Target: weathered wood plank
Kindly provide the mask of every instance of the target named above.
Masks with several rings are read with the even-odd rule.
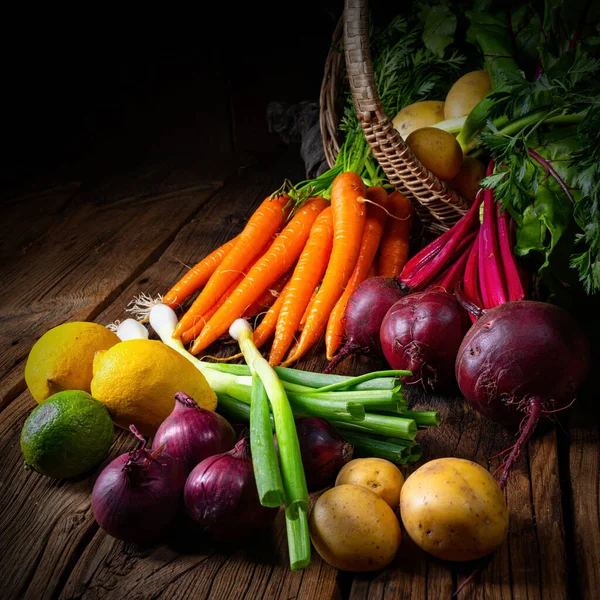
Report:
[[[72,557],[77,555],[78,545],[85,542],[89,534],[98,527],[90,516],[90,493],[95,479],[108,459],[91,475],[73,480],[55,480],[24,470],[19,439],[22,426],[30,411],[37,404],[26,391],[12,402],[3,413],[0,422],[0,447],[3,457],[0,467],[0,529],[2,536],[0,547],[0,560],[4,566],[0,573],[0,586],[3,598],[51,598],[65,570],[69,569]],[[130,440],[118,435],[110,451],[110,457],[116,456],[132,445]]]
[[[2,302],[0,317],[0,347],[6,348],[0,356],[0,409],[24,388],[22,376],[23,362],[34,342],[48,329],[68,320],[89,320],[105,307],[112,297],[142,269],[153,262],[182,225],[206,202],[218,187],[218,183],[198,183],[194,186],[154,195],[96,195],[86,191],[86,197],[72,202],[71,210],[39,236],[34,257],[19,257],[5,265],[0,287]]]
[[[81,188],[81,183],[74,181],[61,184],[52,185],[44,189],[19,194],[9,198],[2,203],[5,225],[0,241],[0,257],[3,267],[10,260],[23,260],[27,255],[35,256],[36,245],[40,237],[54,225],[60,221],[69,204]]]
[[[575,572],[571,574],[576,580],[575,588],[583,599],[588,600],[598,597],[600,586],[600,542],[598,538],[600,530],[600,411],[597,399],[600,386],[600,357],[595,357],[585,388],[577,401],[569,411],[567,419],[567,429],[565,449],[569,453],[565,460],[568,470],[568,480],[570,484],[570,497],[568,502],[572,526],[573,556],[572,564]]]

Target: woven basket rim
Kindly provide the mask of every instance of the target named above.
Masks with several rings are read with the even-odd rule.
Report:
[[[321,136],[328,165],[333,166],[340,147],[340,141],[337,128],[341,116],[336,112],[334,101],[342,96],[341,89],[346,80],[351,92],[358,118],[368,143],[391,184],[408,198],[426,229],[439,233],[449,229],[466,211],[470,204],[424,167],[416,158],[394,127],[382,107],[375,84],[368,34],[368,13],[367,0],[345,0],[344,10],[333,33],[331,46],[326,62],[320,95],[320,118]],[[343,61],[339,61],[340,54],[336,47],[341,43],[344,50]]]

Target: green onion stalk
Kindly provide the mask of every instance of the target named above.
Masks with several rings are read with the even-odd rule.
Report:
[[[271,407],[277,437],[286,508],[285,512],[291,568],[294,570],[306,568],[310,562],[310,540],[308,526],[308,493],[293,413],[284,388],[276,373],[254,345],[252,328],[245,319],[237,319],[231,326],[229,332],[232,338],[237,341],[253,376],[253,385],[257,387],[252,398],[253,402],[259,400],[266,402],[263,396],[265,392]],[[265,472],[254,470],[258,489],[265,489],[270,485],[274,486],[268,491],[276,498],[278,494],[277,479],[278,461],[273,447],[272,457],[265,455],[260,462],[268,464]],[[271,441],[269,413],[266,408],[257,409],[251,405],[250,414],[250,431],[260,436],[261,441],[268,437]],[[261,424],[254,424],[259,418]],[[254,446],[258,450],[263,448]]]

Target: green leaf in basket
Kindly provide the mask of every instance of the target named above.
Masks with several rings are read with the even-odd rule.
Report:
[[[420,16],[424,24],[423,37],[423,42],[428,49],[439,57],[443,57],[445,49],[453,42],[457,24],[457,19],[448,6],[444,4],[430,6],[424,6],[421,12]]]

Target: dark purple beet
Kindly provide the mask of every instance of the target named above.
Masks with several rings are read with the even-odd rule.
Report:
[[[441,390],[450,388],[455,383],[454,370],[456,355],[465,334],[470,324],[466,313],[453,295],[442,291],[425,291],[407,295],[395,303],[390,309],[383,320],[380,333],[381,347],[387,361],[391,368],[411,371],[414,376],[403,379],[407,384],[420,382],[428,390]]]
[[[459,388],[465,397],[479,412],[497,423],[512,426],[518,425],[527,411],[530,399],[537,396],[541,399],[544,410],[554,410],[568,405],[573,400],[585,377],[589,366],[589,345],[581,328],[571,315],[563,309],[547,303],[528,301],[506,303],[486,311],[475,323],[466,335],[459,350],[456,362],[456,375]]]
[[[331,373],[336,366],[344,359],[355,354],[366,354],[381,355],[380,338],[379,333],[382,321],[390,307],[405,295],[396,279],[382,276],[375,276],[367,279],[360,284],[349,297],[344,316],[344,324],[346,340],[345,344],[327,366],[323,373]]]
[[[523,425],[518,440],[505,464],[500,483],[504,487],[510,468],[518,456],[523,446],[532,434],[539,419],[571,404],[584,381],[589,367],[590,349],[582,328],[567,311],[551,304],[531,301],[520,301],[506,303],[485,311],[467,333],[459,349],[456,361],[456,377],[461,392],[473,407],[494,422],[511,426]]]

